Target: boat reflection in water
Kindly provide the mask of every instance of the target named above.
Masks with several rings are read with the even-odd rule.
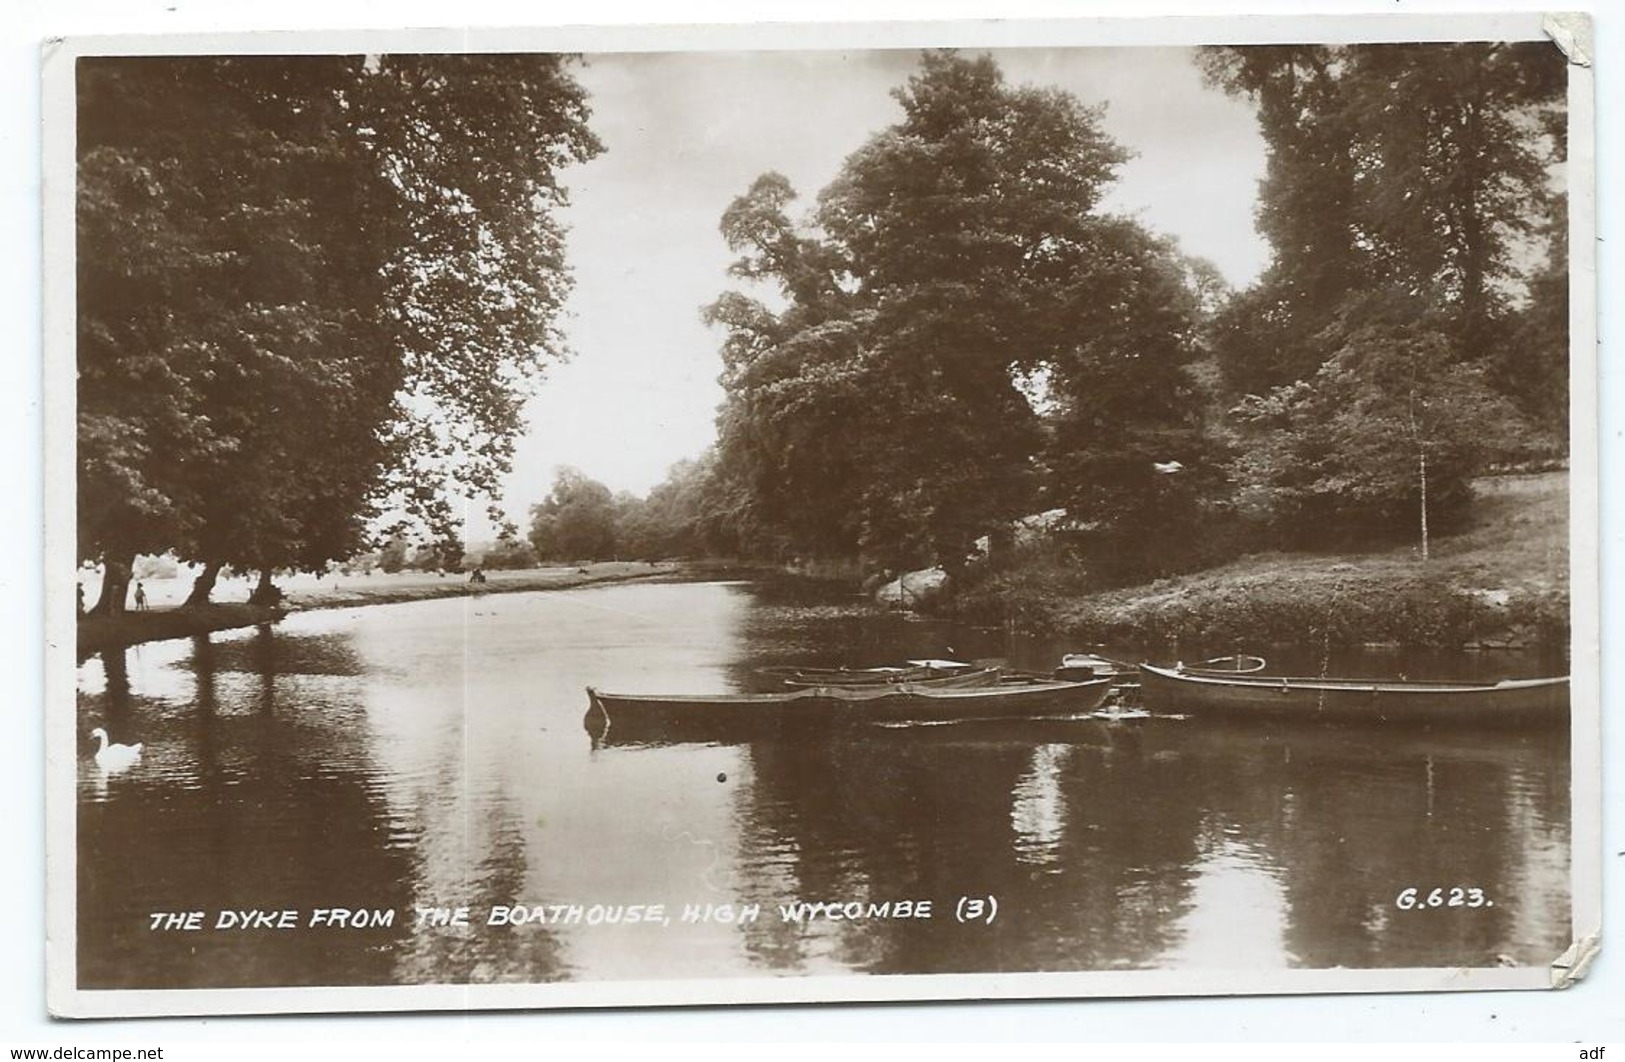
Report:
[[[996,895],[1006,913],[979,934],[923,930],[910,921],[786,923],[776,917],[737,927],[751,956],[769,969],[807,973],[851,968],[873,973],[987,970],[990,958],[1028,970],[1188,968],[1231,969],[1434,966],[1445,956],[1463,967],[1538,962],[1556,956],[1567,927],[1566,743],[1549,732],[1482,734],[1464,727],[1386,729],[1333,723],[1153,716],[1125,720],[1102,714],[1073,719],[1001,720],[935,725],[890,723],[826,730],[816,741],[783,732],[644,726],[636,734],[612,729],[596,747],[599,765],[625,775],[660,769],[686,746],[734,755],[725,787],[735,793],[729,894],[770,911],[787,898],[935,896],[942,892]],[[1494,900],[1489,908],[1405,919],[1393,903],[1405,886],[1470,879]]]
[[[666,711],[627,712],[610,700],[607,732],[594,742],[582,729],[583,687],[698,694],[713,690],[795,693],[763,672],[780,665],[907,660],[957,651],[1030,670],[1051,667],[1070,647],[891,615],[807,587],[671,583],[295,614],[276,627],[145,646],[80,665],[78,727],[146,743],[140,765],[102,782],[88,743],[82,748],[77,831],[78,971],[82,988],[579,982],[806,975],[1291,967],[1461,967],[1548,963],[1572,942],[1567,727],[1416,726],[1115,710],[1092,687],[1030,719],[1022,701],[1020,718],[963,718],[972,700],[923,699],[887,718],[884,700],[708,703],[666,698]],[[393,909],[394,925],[331,933],[152,933],[152,911],[332,908]],[[1404,660],[1365,652],[1332,659],[1339,673],[1552,674],[1563,662],[1507,655]],[[545,904],[666,905],[671,925],[490,924],[487,911]],[[934,918],[786,919],[780,909],[818,902],[934,903]],[[1407,912],[1395,902],[1406,887],[1480,888],[1494,906]],[[997,897],[993,923],[962,926],[952,915],[958,897]],[[417,907],[470,907],[469,927],[419,924]],[[756,904],[759,919],[686,918],[686,912]],[[1284,665],[1314,671],[1319,649]]]

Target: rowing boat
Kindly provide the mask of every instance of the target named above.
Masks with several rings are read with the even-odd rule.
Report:
[[[1197,715],[1235,713],[1267,714],[1305,718],[1407,722],[1492,724],[1554,722],[1568,719],[1569,685],[1568,677],[1510,680],[1495,682],[1391,680],[1273,676],[1141,664],[1141,694],[1146,706],[1155,711]]]
[[[1069,653],[1064,655],[1060,664],[1053,673],[1056,679],[1067,681],[1077,681],[1091,678],[1108,677],[1120,679],[1136,676],[1136,668],[1131,664],[1093,653]]]
[[[811,676],[784,679],[784,685],[791,690],[801,689],[836,688],[859,691],[894,689],[905,686],[912,690],[930,689],[977,688],[1028,681],[1025,673],[1009,671],[999,667],[975,667],[959,671],[930,673],[915,679],[898,679],[885,682],[861,681],[854,683],[844,681],[840,675],[832,675],[821,681]]]
[[[1255,673],[1262,672],[1268,664],[1263,657],[1245,654],[1210,659],[1199,665],[1185,666],[1184,671],[1207,674],[1230,675]]]
[[[616,694],[587,687],[590,704],[584,723],[589,731],[600,732],[614,726],[646,724],[651,721],[686,723],[723,728],[761,726],[832,725],[887,721],[952,722],[977,720],[1054,718],[1088,714],[1099,708],[1112,686],[1109,679],[1067,682],[1032,677],[1003,675],[986,684],[958,687],[905,683],[866,688],[827,686],[772,693],[691,695]]]
[[[872,688],[903,684],[974,685],[994,681],[1000,672],[997,668],[940,660],[909,661],[907,666],[860,669],[792,667],[764,668],[760,673],[794,689],[823,687]]]

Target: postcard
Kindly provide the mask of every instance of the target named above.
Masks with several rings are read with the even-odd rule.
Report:
[[[1601,885],[1594,145],[1590,23],[1582,16],[1489,16],[479,29],[67,38],[46,43],[48,982],[51,1013],[71,1017],[1565,988],[1599,947]]]

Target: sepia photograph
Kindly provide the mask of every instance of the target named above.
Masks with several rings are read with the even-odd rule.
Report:
[[[1588,22],[1527,15],[1445,20],[1129,23],[795,28],[63,38],[45,49],[48,1000],[56,1017],[1567,988],[1595,956],[1602,913],[1593,144]]]

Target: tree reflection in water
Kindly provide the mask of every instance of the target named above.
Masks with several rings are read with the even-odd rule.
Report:
[[[817,595],[805,609],[781,586],[761,603],[747,584],[685,584],[441,601],[291,617],[276,627],[145,646],[80,666],[79,724],[147,745],[140,765],[99,781],[85,745],[79,795],[79,960],[84,987],[459,983],[796,974],[1541,964],[1568,945],[1569,796],[1566,735],[1206,723],[1173,718],[915,726],[720,727],[694,717],[642,732],[619,726],[595,742],[583,731],[584,687],[699,693],[753,688],[764,666],[792,661],[863,665],[977,645],[993,635],[877,614]],[[356,931],[151,932],[151,911],[337,907],[395,910],[391,927]],[[497,929],[480,924],[493,904],[669,904],[671,925],[646,929],[543,923]],[[781,903],[931,901],[934,917],[783,921]],[[1393,899],[1406,887],[1482,887],[1494,907],[1401,912]],[[468,906],[470,927],[427,930],[412,924],[417,906]],[[688,904],[761,905],[757,920],[683,921]],[[959,897],[995,898],[993,922],[962,925],[954,916]],[[1027,646],[1026,660],[1058,659],[1059,647]]]

